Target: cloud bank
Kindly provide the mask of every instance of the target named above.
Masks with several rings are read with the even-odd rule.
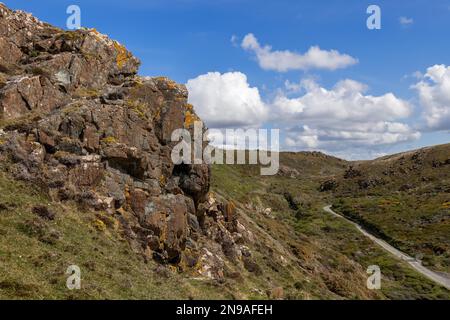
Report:
[[[380,147],[418,139],[421,134],[402,121],[411,115],[412,107],[408,102],[397,97],[392,93],[375,96],[367,94],[368,87],[364,84],[350,79],[339,81],[330,89],[323,88],[314,80],[306,79],[298,83],[286,82],[286,88],[279,90],[277,95],[269,101],[263,101],[258,89],[249,85],[246,75],[240,72],[223,73],[211,72],[187,81],[187,86],[190,93],[189,100],[196,108],[197,112],[210,128],[239,128],[260,127],[268,123],[271,127],[282,128],[284,139],[282,147],[293,150],[322,150],[333,153],[346,153],[347,159],[353,154],[375,154]]]
[[[279,115],[277,122],[287,128],[286,146],[295,149],[323,149],[333,151],[357,148],[370,148],[375,146],[390,145],[402,142],[414,140],[420,138],[420,133],[414,130],[408,125],[399,121],[410,116],[412,109],[410,104],[390,93],[379,96],[366,95],[367,86],[359,82],[348,79],[340,81],[331,89],[324,88],[312,80],[304,80],[298,85],[303,88],[304,94],[297,97],[288,97],[284,92],[280,92],[272,103],[273,108]]]

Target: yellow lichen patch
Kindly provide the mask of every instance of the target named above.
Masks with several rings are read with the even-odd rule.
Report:
[[[167,181],[166,177],[163,175],[162,174],[159,178],[159,182],[161,187],[164,187],[166,185]]]
[[[196,121],[200,121],[200,119],[196,114],[189,110],[185,112],[185,120],[184,124],[185,128],[190,128]]]
[[[450,201],[449,201],[447,202],[446,202],[442,204],[442,208],[446,209],[450,209]]]
[[[159,76],[158,77],[154,77],[153,79],[158,82],[163,81],[167,81],[168,79],[167,77]]]
[[[119,222],[113,217],[105,213],[98,213],[96,216],[98,221],[99,220],[102,221],[107,228],[117,231],[119,227]]]
[[[117,139],[116,138],[112,136],[108,136],[108,137],[103,138],[101,141],[107,144],[110,144],[117,143]]]
[[[105,223],[101,220],[99,219],[95,219],[92,224],[94,228],[98,230],[99,231],[103,232],[106,231],[106,227]]]
[[[168,80],[167,85],[167,86],[169,90],[173,90],[177,89],[177,85],[178,86],[176,82],[172,80]]]
[[[134,84],[136,88],[137,88],[141,87],[144,83],[143,79],[141,77],[137,77],[133,80],[134,82]]]
[[[72,41],[79,40],[83,39],[84,35],[82,32],[78,31],[64,31],[58,36],[62,39],[68,41]]]
[[[157,82],[161,82],[160,86],[161,85],[163,85],[162,89],[165,90],[175,90],[178,88],[178,84],[174,81],[166,77],[154,77],[156,78],[152,78]]]
[[[100,41],[104,41],[104,35],[103,35],[94,28],[90,28],[92,29],[88,29],[88,32],[96,38],[96,40]]]
[[[146,115],[147,107],[145,104],[138,101],[132,100],[127,100],[126,103],[126,105],[136,113],[140,118],[144,120],[147,119]]]
[[[159,108],[157,108],[154,112],[152,116],[153,120],[155,121],[159,121],[161,117],[161,109]]]
[[[100,94],[99,90],[91,88],[85,88],[81,87],[76,90],[74,94],[76,98],[95,98],[100,96]]]
[[[125,64],[129,59],[130,58],[130,54],[123,45],[120,44],[116,41],[114,41],[113,44],[117,52],[116,62],[119,69],[122,69]]]
[[[178,270],[176,266],[172,265],[169,265],[169,270],[173,273],[177,273]]]
[[[16,130],[20,128],[28,126],[31,123],[39,121],[42,117],[42,112],[39,113],[38,111],[34,110],[27,113],[26,113],[22,116],[15,118],[6,118],[0,117],[0,128],[6,128],[10,131]]]
[[[126,210],[122,207],[120,207],[120,208],[116,210],[116,213],[120,214],[122,216],[126,215]]]
[[[95,28],[91,28],[89,31],[93,32],[95,35],[100,36],[100,34]]]
[[[230,221],[234,219],[236,214],[236,207],[235,203],[231,200],[226,204],[226,217],[228,221]]]

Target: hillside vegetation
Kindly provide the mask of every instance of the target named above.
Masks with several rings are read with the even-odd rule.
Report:
[[[334,199],[329,195],[318,191],[323,180],[315,169],[306,170],[308,165],[331,160],[330,171],[345,173],[346,163],[323,155],[305,153],[280,155],[283,167],[287,157],[291,166],[288,176],[282,174],[271,177],[260,177],[258,167],[218,165],[212,167],[212,189],[218,196],[233,199],[237,205],[241,220],[255,240],[247,245],[254,258],[254,265],[250,264],[238,273],[229,275],[222,281],[200,277],[188,271],[183,271],[148,260],[134,252],[126,239],[121,236],[120,227],[114,223],[103,224],[98,221],[107,221],[107,215],[86,210],[81,211],[75,203],[50,203],[55,216],[53,220],[42,218],[33,211],[34,207],[49,203],[48,197],[39,190],[14,181],[4,171],[0,176],[0,248],[1,266],[0,297],[5,298],[127,299],[140,298],[152,299],[225,298],[257,299],[270,297],[274,288],[283,288],[283,299],[450,299],[449,292],[423,278],[405,264],[391,257],[364,237],[352,226],[323,212],[322,207]],[[380,265],[383,275],[382,290],[376,291],[366,289],[366,268],[372,264]],[[66,287],[66,268],[74,263],[82,267],[82,290],[69,291]],[[293,170],[303,170],[304,175],[294,176]]]
[[[215,191],[233,199],[247,210],[252,210],[251,218],[278,242],[299,257],[299,266],[312,272],[312,277],[324,283],[330,291],[347,298],[390,298],[395,299],[444,298],[448,297],[448,292],[418,275],[405,264],[394,259],[364,237],[352,226],[345,222],[327,215],[323,210],[323,206],[333,203],[339,211],[342,207],[342,202],[354,198],[354,203],[367,201],[365,195],[353,198],[350,191],[343,197],[322,190],[328,181],[333,181],[332,185],[339,189],[343,187],[338,179],[344,176],[348,170],[360,164],[337,159],[317,152],[313,153],[284,153],[280,154],[281,168],[278,176],[260,177],[258,168],[238,165],[230,166],[213,166],[212,175],[212,187]],[[366,268],[370,265],[380,265],[383,276],[383,284],[381,292],[361,296],[358,290],[365,290]],[[446,238],[448,242],[449,228],[444,226],[442,230],[447,231]],[[427,234],[422,234],[422,241],[427,241]],[[439,155],[442,147],[436,147]],[[391,191],[386,190],[387,195],[392,195]],[[368,161],[363,165],[371,165]]]
[[[342,174],[337,176],[336,182],[337,186],[333,192],[335,198],[333,202],[336,209],[348,217],[360,222],[368,228],[398,248],[412,256],[423,260],[423,264],[437,271],[450,273],[450,144],[446,144],[380,158],[375,160],[356,163]]]

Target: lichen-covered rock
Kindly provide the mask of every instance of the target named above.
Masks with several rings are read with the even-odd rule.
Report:
[[[0,3],[0,159],[12,176],[36,185],[54,201],[74,201],[84,209],[93,211],[92,226],[102,233],[109,222],[101,217],[112,217],[121,225],[116,227],[129,242],[132,248],[146,259],[152,257],[162,263],[171,263],[182,269],[189,269],[196,275],[220,280],[227,274],[234,274],[227,260],[235,267],[255,269],[247,252],[241,249],[245,241],[253,241],[251,235],[238,220],[238,209],[234,203],[219,199],[210,192],[210,167],[205,164],[173,164],[170,153],[178,142],[171,141],[172,131],[183,128],[193,131],[194,122],[199,120],[192,105],[187,103],[188,93],[186,87],[164,77],[141,77],[137,75],[139,60],[118,43],[92,29],[85,29],[67,32],[46,24],[21,11],[12,11]]]
[[[199,119],[187,101],[188,95],[186,87],[164,77],[151,78],[137,76],[139,61],[122,45],[93,29],[65,31],[42,22],[22,11],[13,11],[0,3],[0,126],[2,130],[0,154],[2,160],[11,162],[9,170],[16,178],[38,184],[56,201],[75,200],[82,206],[95,210],[105,210],[118,217],[125,236],[144,252],[150,251],[162,262],[179,263],[181,259],[189,233],[200,233],[200,227],[196,219],[197,208],[209,190],[210,171],[208,165],[173,165],[171,158],[171,152],[176,143],[171,141],[172,131],[181,128],[192,129],[192,119]]]
[[[112,40],[93,29],[85,29],[74,31],[63,31],[40,21],[25,12],[9,10],[6,6],[0,3],[0,70],[6,79],[6,85],[1,89],[0,94],[2,98],[0,105],[0,114],[8,119],[21,117],[30,111],[47,112],[65,105],[75,95],[93,96],[110,84],[136,74],[140,63],[135,57],[116,41]]]

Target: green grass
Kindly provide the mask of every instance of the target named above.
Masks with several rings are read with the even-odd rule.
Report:
[[[338,188],[333,192],[334,198],[332,202],[337,211],[356,221],[394,246],[413,257],[423,257],[423,264],[433,270],[450,273],[450,144],[431,147],[354,164],[355,171],[357,175],[345,178],[343,174],[336,175]]]
[[[84,212],[71,205],[50,204],[50,209],[57,213],[54,221],[43,220],[31,212],[32,206],[49,203],[49,199],[37,190],[8,178],[4,173],[0,173],[0,214],[0,299],[155,299],[222,298],[229,297],[226,290],[218,289],[209,281],[203,281],[198,283],[182,276],[172,269],[164,277],[155,272],[156,264],[151,261],[146,263],[143,258],[132,250],[128,242],[112,227],[100,232],[94,225],[95,217],[94,212]],[[68,290],[66,286],[66,270],[71,264],[81,267],[81,290]],[[56,232],[61,236],[52,243],[45,242],[35,234],[28,232],[28,227],[33,221],[41,224],[41,233]]]
[[[379,265],[382,275],[382,286],[381,291],[388,299],[449,299],[450,295],[449,291],[430,281],[419,274],[405,263],[394,258],[362,235],[351,225],[343,220],[335,218],[331,216],[324,217],[327,225],[332,228],[327,230],[328,247],[347,256],[365,268],[371,265]]]
[[[450,231],[450,210],[443,205],[449,197],[445,194],[438,194],[432,197],[402,193],[398,193],[393,195],[372,197],[339,198],[334,204],[337,210],[350,218],[357,221],[399,249],[414,257],[423,256],[423,264],[439,271],[450,272],[450,241],[449,237]]]
[[[349,299],[450,299],[450,292],[428,280],[404,263],[391,256],[362,235],[350,223],[334,218],[322,210],[324,205],[338,202],[331,194],[317,192],[321,180],[320,176],[302,175],[295,178],[280,176],[260,177],[255,168],[251,169],[240,166],[214,165],[212,169],[212,187],[217,193],[231,197],[244,207],[251,203],[255,207],[272,208],[272,219],[249,210],[245,213],[257,224],[286,248],[295,247],[299,252],[299,262],[302,268],[315,270],[310,274],[286,274],[282,276],[290,281],[290,292],[293,297],[331,299],[342,297]],[[379,265],[383,274],[381,291],[369,291],[365,288],[367,276],[366,270],[369,265]],[[370,197],[348,198],[343,201],[353,201],[369,208],[373,205]],[[285,196],[286,192],[294,200],[295,208],[291,206]],[[292,285],[296,283],[301,290],[297,289]],[[298,208],[302,214],[296,213]],[[306,281],[310,276],[313,280]],[[265,265],[262,259],[260,265]]]
[[[261,268],[261,275],[241,270],[237,278],[227,278],[222,281],[200,280],[190,271],[181,272],[167,266],[162,273],[155,262],[146,260],[131,248],[129,242],[122,237],[118,223],[105,212],[84,211],[69,203],[54,203],[39,190],[11,179],[5,172],[0,173],[0,299],[237,299],[266,299],[271,288],[281,286],[287,299],[450,299],[450,293],[422,277],[404,263],[393,258],[363,236],[351,225],[324,212],[321,207],[333,202],[331,194],[317,192],[321,179],[320,175],[301,175],[295,178],[281,176],[261,177],[257,167],[220,165],[212,167],[212,190],[219,195],[235,201],[239,209],[241,222],[252,232],[255,240],[245,244],[250,247],[253,261]],[[367,267],[374,264],[380,265],[383,276],[381,292],[366,289]],[[70,291],[66,287],[66,268],[74,264],[81,268],[82,289]],[[56,213],[55,221],[46,221],[32,213],[32,207],[43,203]],[[372,213],[376,199],[363,197],[358,202]],[[290,261],[284,265],[279,261],[283,255]],[[266,208],[272,208],[270,216],[261,212]],[[99,228],[98,219],[109,222]],[[358,198],[348,198],[344,201],[358,201]]]

